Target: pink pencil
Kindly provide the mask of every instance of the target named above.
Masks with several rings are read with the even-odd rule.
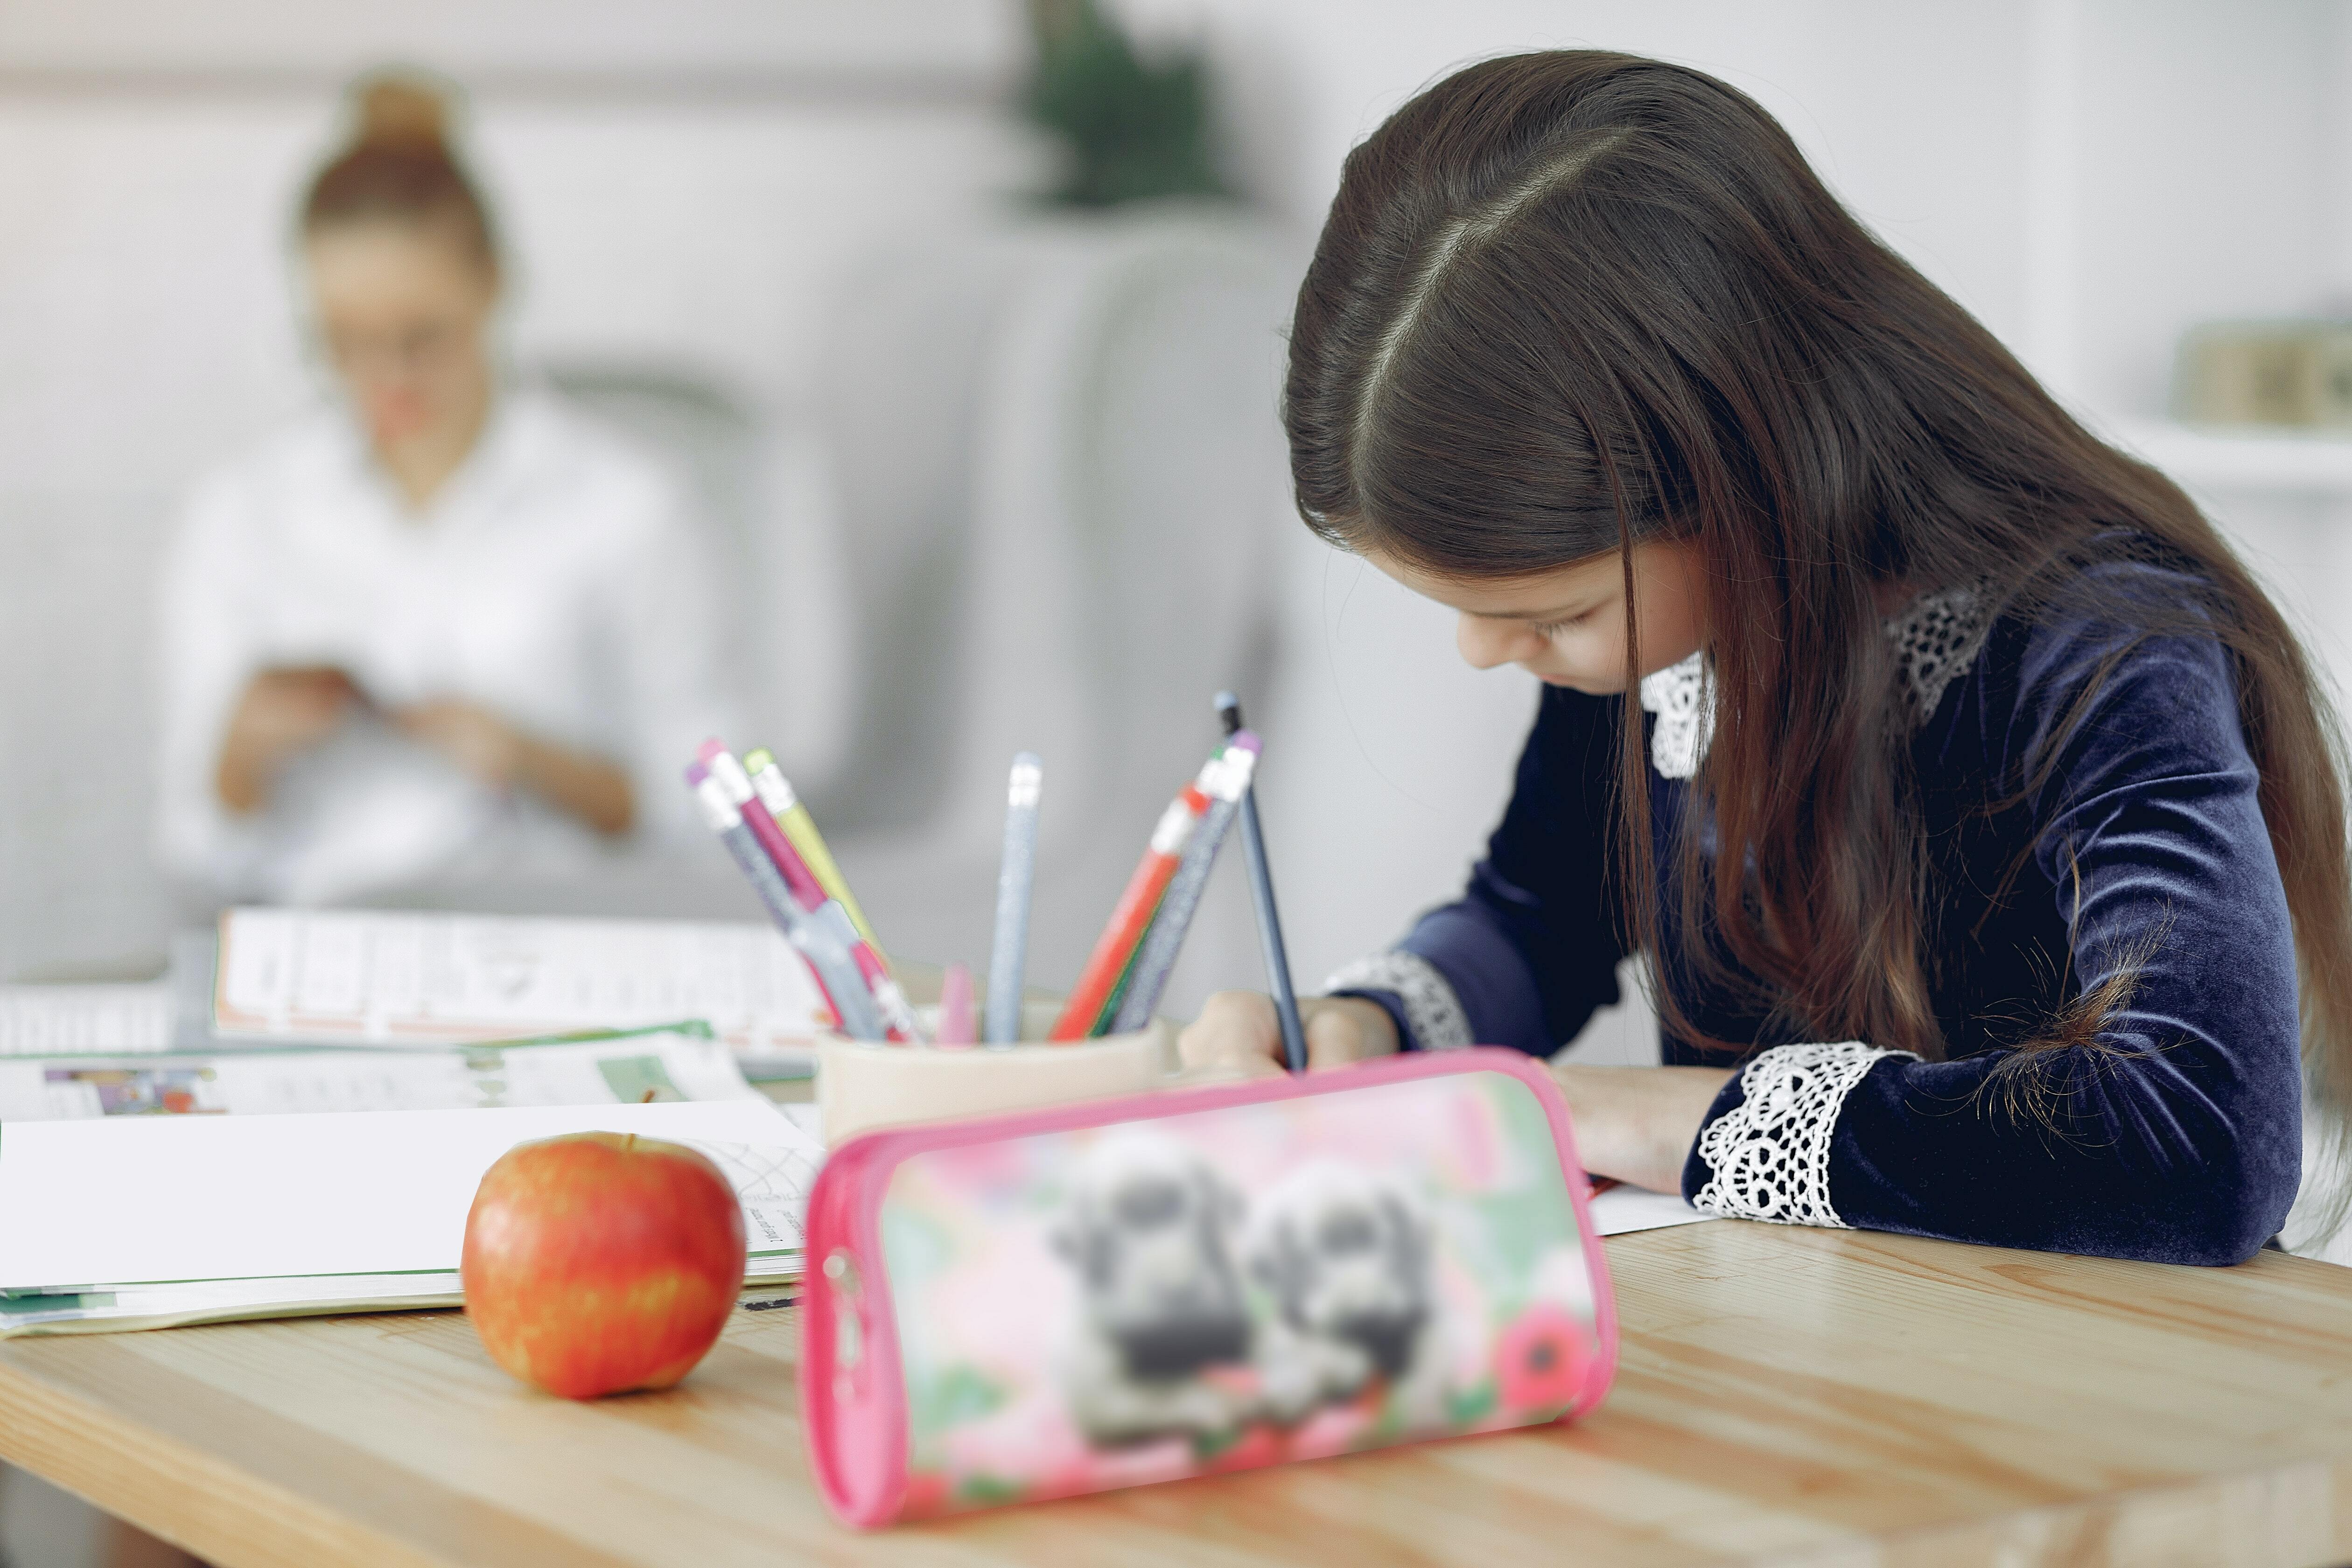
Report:
[[[942,1047],[976,1046],[977,1042],[974,1012],[974,996],[971,973],[967,965],[960,963],[949,964],[943,979],[939,1017],[933,1042]]]
[[[796,902],[812,913],[822,907],[828,895],[768,811],[762,808],[743,811],[744,822],[782,876]],[[719,739],[708,739],[698,752],[696,759],[718,779],[740,809],[743,803],[756,799],[747,772]]]
[[[910,1007],[879,956],[858,933],[844,910],[831,900],[771,813],[759,805],[747,771],[715,736],[701,746],[697,759],[739,808],[745,826],[781,875],[795,901],[811,913],[835,921],[867,988],[883,1016],[888,1038],[902,1044],[921,1038]],[[837,918],[828,915],[828,908],[840,911]]]

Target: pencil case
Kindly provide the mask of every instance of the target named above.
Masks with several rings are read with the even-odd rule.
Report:
[[[841,1144],[823,1167],[809,1197],[801,1384],[805,1436],[820,1490],[839,1519],[861,1527],[1559,1420],[1597,1405],[1615,1372],[1616,1331],[1610,1288],[1562,1100],[1542,1069],[1514,1051],[1477,1049],[1399,1058],[1341,1070],[872,1132]]]

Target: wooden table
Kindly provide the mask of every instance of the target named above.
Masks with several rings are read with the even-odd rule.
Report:
[[[461,1316],[411,1313],[0,1343],[0,1454],[220,1564],[682,1564],[878,1563],[958,1565],[1521,1563],[1681,1563],[1749,1557],[1822,1563],[2315,1563],[2352,1558],[2352,1271],[2272,1253],[2229,1271],[2129,1264],[1717,1221],[1611,1242],[1625,1330],[1622,1373],[1606,1406],[1583,1424],[1146,1489],[861,1538],[832,1525],[809,1486],[797,1426],[793,1313],[742,1311],[704,1367],[673,1392],[576,1405],[527,1393],[490,1364]]]

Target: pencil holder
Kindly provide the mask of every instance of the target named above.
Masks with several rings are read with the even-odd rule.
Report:
[[[830,1147],[869,1129],[1048,1107],[1145,1092],[1163,1086],[1175,1061],[1174,1027],[1157,1018],[1144,1030],[1065,1044],[1041,1043],[1059,1011],[1054,1004],[1031,1002],[1024,1008],[1024,1044],[1005,1047],[886,1045],[835,1038],[821,1042],[816,1091],[825,1140]]]

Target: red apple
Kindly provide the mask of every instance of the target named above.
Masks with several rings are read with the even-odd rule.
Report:
[[[593,1131],[517,1145],[487,1171],[468,1215],[461,1266],[467,1312],[493,1359],[520,1380],[572,1399],[670,1386],[685,1376],[713,1345],[741,1290],[748,1257],[740,1208],[726,1178],[708,1157],[684,1145],[629,1135]]]

